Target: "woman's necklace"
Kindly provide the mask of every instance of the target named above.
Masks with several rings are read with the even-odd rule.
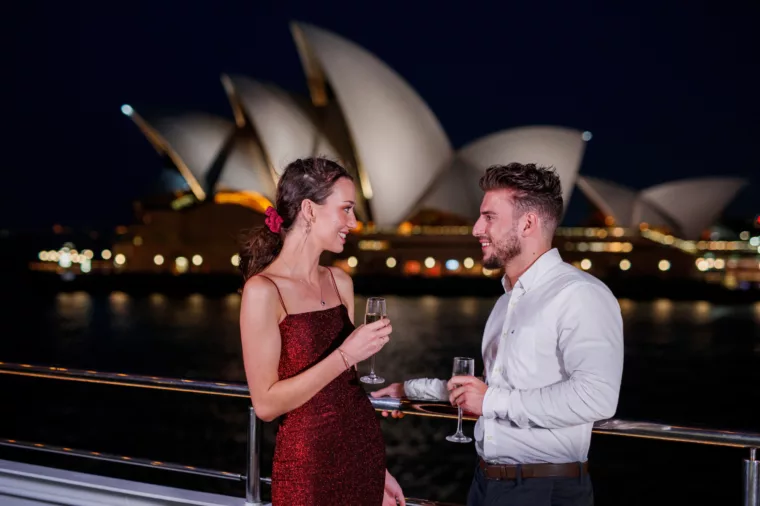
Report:
[[[319,280],[319,270],[317,270],[318,277],[319,291],[319,296],[320,304],[324,307],[326,303],[323,297],[323,291],[320,278]],[[300,278],[296,278],[300,282],[306,286],[312,291],[312,286],[306,281]],[[292,274],[293,270],[284,258],[282,260],[290,270]]]
[[[319,283],[319,297],[321,305],[323,308],[326,304],[325,300],[323,298],[323,292],[322,288],[321,281]],[[310,289],[312,288],[306,281],[299,279],[299,281],[303,283],[305,285]]]

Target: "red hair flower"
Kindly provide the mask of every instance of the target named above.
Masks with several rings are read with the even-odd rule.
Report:
[[[282,223],[283,223],[283,218],[279,215],[274,207],[269,206],[266,210],[265,213],[266,216],[265,223],[271,232],[277,234],[280,232]]]

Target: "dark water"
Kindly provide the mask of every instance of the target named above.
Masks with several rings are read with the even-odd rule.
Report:
[[[239,295],[212,298],[198,294],[174,299],[160,294],[136,298],[120,293],[97,297],[82,293],[61,293],[49,298],[33,297],[20,290],[0,297],[0,361],[17,362],[187,378],[244,381],[238,330]],[[673,302],[666,300],[645,303],[620,300],[625,322],[626,360],[618,417],[681,424],[760,431],[760,420],[750,407],[760,405],[756,374],[760,371],[760,305],[722,306],[699,302]],[[247,411],[246,400],[0,376],[0,437],[27,440],[239,472],[244,472]],[[737,504],[740,498],[742,450],[595,435],[592,441],[591,461],[597,504]],[[453,356],[478,356],[477,373],[481,372],[480,343],[482,329],[495,298],[389,297],[388,310],[394,325],[393,341],[377,356],[377,371],[391,382],[419,376],[448,377]],[[474,447],[447,443],[444,438],[455,429],[455,422],[406,416],[403,420],[383,421],[389,468],[410,496],[464,503],[475,461]],[[241,485],[198,478],[187,479],[150,470],[137,470],[114,464],[100,464],[0,448],[0,457],[232,494],[243,495]],[[269,476],[275,426],[265,426],[262,473]],[[356,297],[357,317],[362,319],[364,298]]]

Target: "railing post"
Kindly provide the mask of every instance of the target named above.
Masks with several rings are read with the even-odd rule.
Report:
[[[760,461],[756,460],[756,448],[750,448],[750,458],[743,461],[744,502],[743,503],[744,506],[760,506]]]
[[[259,461],[261,441],[260,426],[260,421],[256,416],[253,407],[249,407],[248,455],[246,479],[246,506],[262,506],[260,489],[261,491],[260,468]]]

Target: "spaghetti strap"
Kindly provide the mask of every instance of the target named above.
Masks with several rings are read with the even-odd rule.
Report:
[[[265,279],[266,279],[274,285],[276,290],[280,301],[284,311],[285,311],[287,317],[288,313],[289,314],[285,305],[284,301],[277,285],[272,279],[265,275],[261,274],[259,274],[259,276]]]
[[[341,304],[343,304],[343,301],[339,291],[331,268],[327,266],[327,269],[330,274],[334,288]]]

